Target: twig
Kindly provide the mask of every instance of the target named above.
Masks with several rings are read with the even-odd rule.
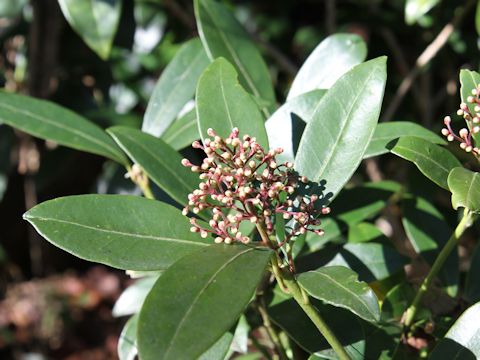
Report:
[[[462,218],[455,230],[437,257],[430,270],[427,276],[422,283],[411,305],[406,311],[404,315],[404,333],[407,333],[412,324],[419,306],[424,296],[427,292],[432,282],[436,277],[438,273],[449,256],[453,249],[455,249],[461,236],[468,227],[471,226],[474,220],[473,214],[467,210],[465,210]]]
[[[445,25],[444,27],[437,36],[425,49],[417,59],[414,67],[404,79],[401,83],[397,90],[394,98],[385,112],[382,118],[383,121],[389,121],[393,116],[400,105],[404,97],[411,87],[414,81],[420,72],[438,53],[444,46],[455,29],[463,19],[465,15],[475,2],[476,1],[470,0],[464,7],[456,13],[451,22]]]
[[[250,33],[250,35],[255,42],[278,64],[278,66],[291,76],[295,76],[298,71],[298,67],[287,57],[271,43],[261,38],[258,34],[254,33]]]
[[[266,329],[272,343],[278,355],[280,360],[288,360],[288,356],[286,354],[282,344],[279,336],[276,330],[271,322],[268,314],[266,308],[265,303],[263,297],[259,297],[256,308],[262,318],[263,324]]]
[[[162,0],[162,4],[167,10],[171,12],[171,14],[181,21],[184,25],[192,31],[196,31],[196,26],[195,19],[186,11],[179,5],[177,1],[167,0]]]
[[[326,0],[325,5],[325,14],[326,14],[325,18],[326,30],[328,34],[332,34],[335,32],[336,28],[336,0]]]
[[[392,53],[393,57],[397,63],[400,74],[404,77],[408,76],[410,69],[402,50],[394,33],[388,28],[383,28],[380,30],[380,34],[383,38],[385,42],[390,49]],[[415,101],[422,114],[425,110],[425,107],[422,102],[420,92],[416,84],[412,84],[412,93],[413,91]]]

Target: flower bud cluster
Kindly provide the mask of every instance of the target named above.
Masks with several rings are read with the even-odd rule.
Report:
[[[451,142],[455,140],[460,143],[460,148],[467,152],[473,152],[476,156],[480,155],[480,149],[476,145],[472,134],[476,134],[480,133],[480,85],[476,85],[478,86],[470,92],[472,95],[467,97],[467,102],[470,104],[474,104],[474,111],[472,112],[467,104],[468,103],[461,103],[456,115],[462,116],[465,120],[468,128],[462,128],[457,135],[452,129],[451,124],[451,117],[447,115],[444,119],[444,123],[446,127],[441,130],[442,134]]]
[[[250,242],[250,238],[240,231],[240,224],[245,221],[261,225],[269,237],[274,234],[275,224],[279,217],[284,219],[289,225],[286,229],[286,239],[282,239],[282,243],[287,242],[295,236],[310,230],[322,236],[323,230],[317,228],[320,224],[319,215],[329,213],[330,209],[319,204],[319,196],[314,194],[307,196],[298,195],[298,187],[308,182],[306,177],[299,176],[295,173],[291,162],[278,163],[274,157],[284,151],[280,148],[266,151],[257,143],[256,138],[245,135],[240,138],[238,128],[234,128],[227,138],[222,138],[209,128],[207,134],[212,137],[205,139],[203,146],[198,140],[191,145],[195,148],[201,149],[207,154],[201,165],[194,165],[187,159],[182,160],[183,165],[198,173],[202,181],[197,189],[188,196],[189,204],[183,210],[184,216],[191,212],[195,214],[207,209],[212,216],[208,223],[208,227],[200,225],[194,217],[190,218],[192,232],[197,232],[204,238],[213,234],[216,243]]]

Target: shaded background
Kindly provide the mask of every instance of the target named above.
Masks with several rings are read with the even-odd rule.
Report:
[[[122,168],[101,158],[43,142],[0,124],[0,358],[21,358],[29,354],[42,354],[46,358],[89,359],[116,358],[116,344],[124,319],[111,318],[111,307],[123,288],[131,281],[124,273],[83,261],[55,248],[40,238],[22,219],[22,214],[37,203],[60,196],[87,193],[117,193],[138,192],[123,176]],[[475,9],[473,1],[444,0],[414,25],[406,25],[403,0],[302,0],[280,1],[254,0],[248,1],[223,1],[232,5],[237,16],[258,44],[269,64],[279,103],[283,103],[288,87],[300,65],[319,42],[331,33],[348,32],[360,34],[368,44],[368,59],[388,54],[388,79],[383,111],[383,120],[405,120],[417,122],[436,132],[442,127],[442,117],[455,111],[459,102],[458,72],[460,68],[478,69],[478,36],[475,30]],[[141,126],[142,117],[157,78],[183,41],[197,35],[192,2],[188,0],[125,0],[111,58],[105,62],[89,49],[65,21],[56,0],[1,0],[0,5],[0,86],[8,90],[52,100],[80,113],[104,127],[115,125]],[[433,199],[452,225],[456,221],[447,193],[433,187],[406,162],[389,156],[364,162],[358,177],[368,180],[394,179],[406,184],[410,191]],[[468,238],[460,249],[466,262],[473,243]],[[402,82],[410,85],[405,93],[398,89]],[[417,61],[426,48],[428,52]]]

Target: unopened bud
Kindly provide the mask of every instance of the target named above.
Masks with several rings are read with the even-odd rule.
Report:
[[[460,137],[465,138],[467,138],[468,134],[468,130],[466,128],[462,128],[459,132]]]

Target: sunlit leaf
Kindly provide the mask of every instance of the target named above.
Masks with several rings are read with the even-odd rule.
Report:
[[[160,270],[165,269],[185,255],[206,247],[212,242],[208,239],[202,239],[198,234],[190,232],[190,224],[178,209],[164,203],[135,196],[123,195],[81,195],[54,199],[40,204],[29,210],[24,216],[42,236],[58,247],[83,259],[98,262],[122,269],[135,270]]]
[[[353,34],[345,34],[340,33],[329,36],[325,39],[316,47],[303,64],[295,78],[288,94],[287,101],[301,94],[317,89],[329,89],[335,82],[340,77],[354,66],[365,60],[367,53],[366,44],[360,36]]]
[[[303,134],[295,160],[295,167],[298,172],[313,181],[326,181],[325,187],[327,193],[331,192],[335,196],[350,178],[360,163],[377,124],[386,80],[386,57],[381,57],[358,65],[341,77],[323,97],[311,119],[308,123]]]

